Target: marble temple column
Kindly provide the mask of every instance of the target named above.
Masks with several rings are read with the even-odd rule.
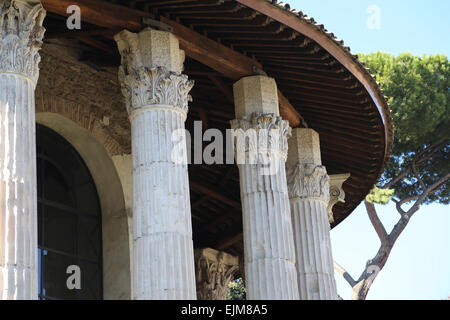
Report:
[[[291,209],[296,249],[296,255],[299,291],[301,300],[337,300],[336,286],[334,276],[333,263],[330,238],[330,228],[328,214],[328,208],[330,197],[330,180],[325,167],[322,167],[319,137],[318,133],[311,129],[303,128],[295,128],[292,133],[292,137],[288,140],[289,146],[288,159],[286,165],[290,203]]]
[[[46,13],[38,0],[0,0],[0,300],[19,300],[38,299],[38,274],[37,203],[35,125],[35,89],[39,74],[39,54],[45,29],[41,26]]]
[[[134,299],[196,299],[196,291],[189,188],[186,151],[185,153],[185,122],[188,110],[189,92],[194,84],[182,72],[185,53],[179,49],[178,39],[170,33],[147,28],[137,34],[124,31],[115,36],[122,59],[119,75],[119,79],[126,102],[132,130],[133,186],[133,248],[134,252],[133,283]]]
[[[240,182],[242,206],[246,286],[248,299],[291,300],[298,299],[297,275],[295,268],[295,256],[293,234],[286,180],[285,163],[287,155],[287,138],[291,132],[288,121],[282,120],[279,114],[277,87],[274,79],[264,76],[251,76],[243,78],[234,84],[235,115],[236,119],[231,121],[235,145],[235,155],[240,174]]]

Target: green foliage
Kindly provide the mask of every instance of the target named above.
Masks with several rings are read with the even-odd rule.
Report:
[[[442,144],[432,157],[421,163],[417,168],[418,173],[426,187],[432,184],[449,172],[450,131],[449,84],[450,63],[445,55],[433,55],[420,57],[405,53],[396,57],[386,53],[379,52],[371,54],[359,56],[377,77],[388,99],[390,105],[395,126],[395,138],[392,156],[380,181],[381,186],[395,177],[411,164],[412,159],[423,149],[441,140]],[[395,190],[395,196],[401,200],[422,193],[422,188],[414,174],[410,172],[405,178],[392,186]],[[428,196],[424,203],[430,203],[434,201],[445,204],[449,203],[449,180],[438,191]]]
[[[366,201],[373,203],[382,204],[382,205],[386,204],[391,200],[395,193],[395,189],[381,189],[377,187],[374,187],[371,191],[366,197]]]
[[[246,300],[246,291],[244,282],[242,278],[239,278],[235,280],[230,282],[228,286],[229,290],[227,294],[227,300]]]

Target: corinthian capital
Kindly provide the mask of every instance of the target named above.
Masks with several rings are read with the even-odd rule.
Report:
[[[239,272],[239,258],[223,252],[208,248],[204,249],[195,249],[196,272],[197,292],[197,300],[225,300],[228,289],[229,282],[234,279]]]
[[[142,67],[136,70],[132,70],[131,73],[125,73],[121,66],[119,72],[119,80],[121,84],[122,92],[125,97],[127,109],[130,116],[136,111],[145,107],[155,105],[173,108],[181,112],[186,116],[188,109],[188,102],[192,100],[189,92],[194,85],[194,81],[188,80],[187,76],[169,71],[163,67],[150,68]]]
[[[321,165],[311,164],[298,164],[294,166],[287,166],[286,171],[287,181],[288,185],[289,199],[293,199],[297,198],[302,199],[315,199],[323,201],[328,204],[329,200],[330,180],[325,167]]]
[[[159,106],[173,108],[186,114],[188,110],[188,103],[191,99],[189,92],[195,83],[182,73],[185,52],[179,49],[178,39],[169,32],[155,30],[148,28],[136,34],[125,30],[115,36],[121,56],[121,65],[119,69],[119,80],[121,84],[123,94],[126,98],[127,110],[131,116],[134,112],[144,107]]]
[[[0,3],[0,73],[16,73],[31,78],[36,84],[39,73],[39,66],[40,58],[39,51],[42,45],[42,40],[45,30],[42,25],[46,13],[39,0],[2,0]]]
[[[284,120],[278,115],[270,113],[253,113],[250,117],[245,116],[239,119],[232,120],[230,123],[233,130],[234,143],[237,157],[244,155],[251,158],[266,155],[270,156],[277,155],[285,161],[287,157],[288,145],[287,139],[291,134],[291,128],[288,121]]]

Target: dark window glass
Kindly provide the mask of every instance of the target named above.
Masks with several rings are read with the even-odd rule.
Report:
[[[77,249],[78,217],[77,215],[59,208],[53,207],[49,205],[42,205],[43,221],[45,228],[42,245],[46,248],[50,248],[54,250],[61,251],[70,254],[77,255]]]
[[[102,273],[101,212],[95,184],[86,166],[77,152],[67,141],[53,131],[41,125],[37,125],[37,143],[38,221],[39,231],[38,235],[39,291],[39,298],[44,300],[63,299],[102,299]],[[67,280],[72,275],[67,273],[67,268],[72,265],[79,266],[81,289],[68,289]]]
[[[41,250],[42,254],[42,290],[41,294],[43,298],[50,299],[64,299],[62,300],[76,299],[79,295],[78,290],[69,290],[67,287],[67,280],[70,275],[66,273],[67,267],[71,265],[80,265],[76,256],[67,255],[49,250]],[[86,276],[81,272],[82,277]],[[85,289],[81,287],[83,291]]]

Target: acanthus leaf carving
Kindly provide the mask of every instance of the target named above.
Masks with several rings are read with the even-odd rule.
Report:
[[[42,25],[46,14],[45,10],[39,2],[34,2],[28,3],[24,1],[10,0],[6,0],[0,6],[0,72],[21,74],[30,78],[36,83],[39,75],[39,68],[40,56],[38,52],[41,48],[45,29]]]
[[[313,164],[297,164],[297,165],[286,168],[286,172],[288,185],[289,199],[300,198],[309,199],[313,198],[321,200],[328,203],[330,197],[329,193],[330,187],[330,179],[324,166]]]
[[[269,113],[255,113],[250,116],[230,121],[233,132],[234,145],[237,157],[244,154],[249,158],[269,155],[270,158],[274,153],[278,155],[285,161],[287,157],[288,147],[288,139],[291,135],[291,128],[288,121],[284,120],[279,116]]]
[[[138,69],[131,69],[127,75],[125,66],[119,67],[119,80],[121,84],[123,96],[125,96],[127,108],[129,114],[140,108],[151,105],[164,105],[179,109],[185,113],[188,113],[188,102],[193,100],[189,94],[194,85],[194,81],[188,79],[186,75],[176,73],[161,67],[150,68],[142,67]]]
[[[239,259],[226,253],[209,248],[204,249],[197,249],[195,253],[196,263],[197,300],[225,300],[228,289],[229,282],[233,280],[239,272]]]

